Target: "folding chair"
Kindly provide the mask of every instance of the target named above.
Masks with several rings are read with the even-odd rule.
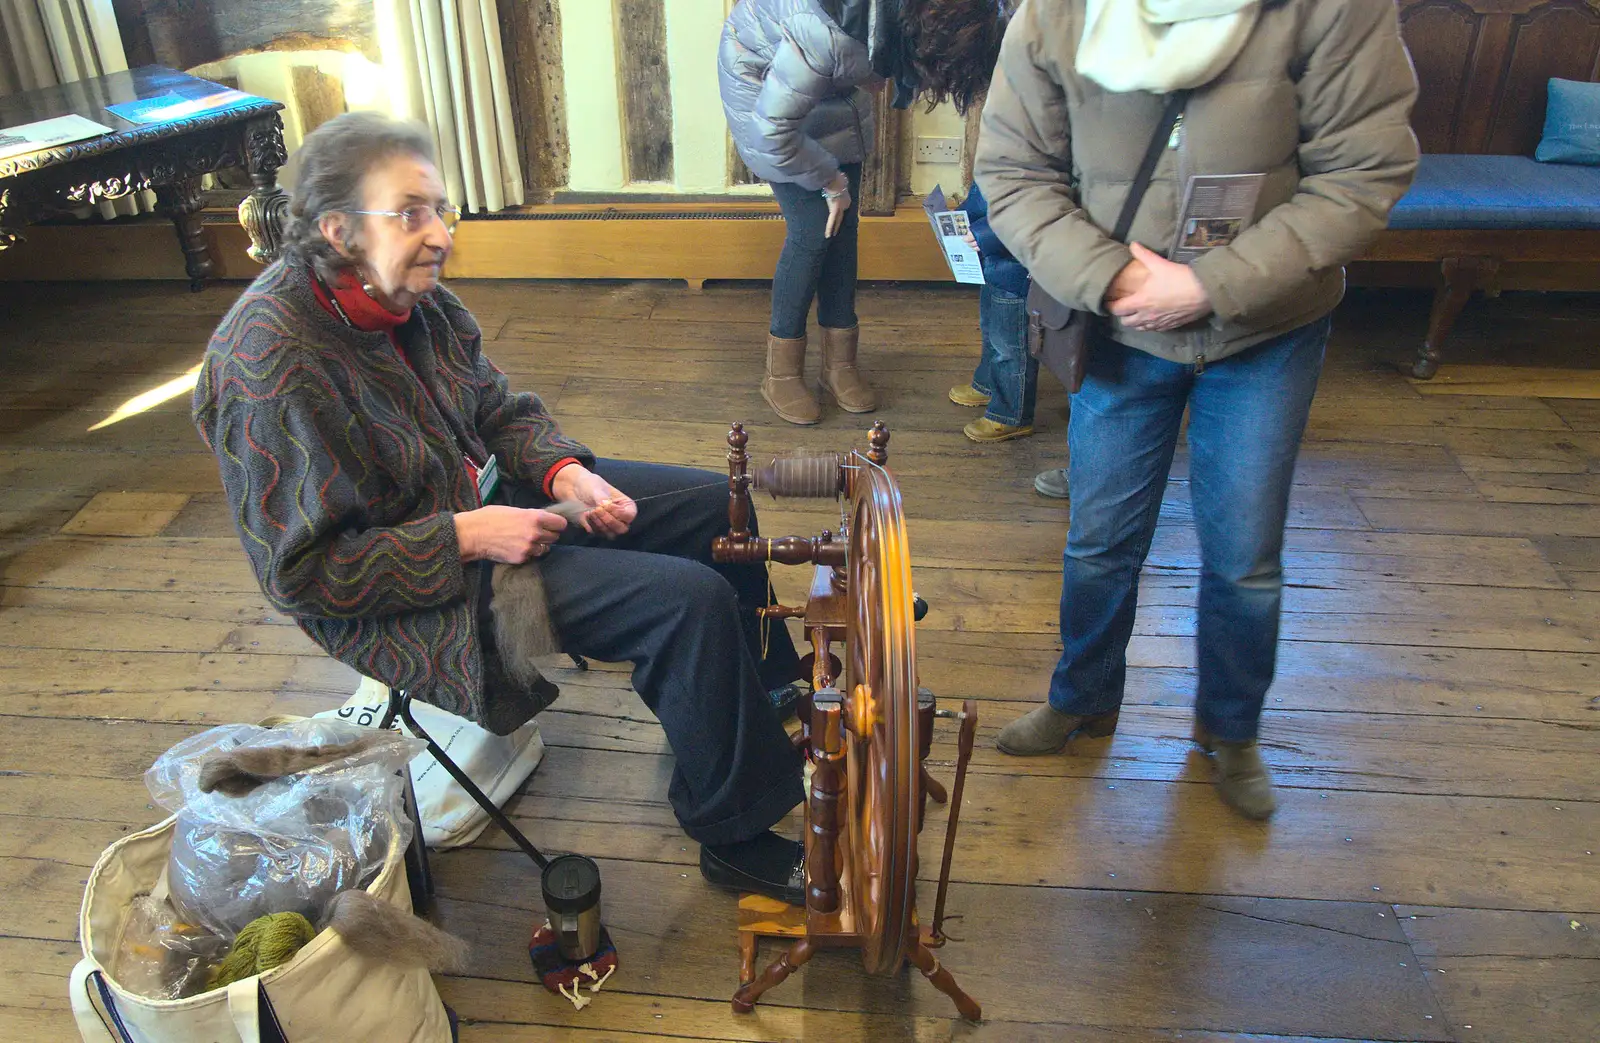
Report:
[[[512,822],[487,794],[450,758],[446,752],[417,722],[412,712],[413,696],[402,690],[389,687],[387,707],[379,724],[380,729],[393,728],[398,718],[412,735],[426,743],[429,752],[489,817],[542,871],[550,862]],[[417,801],[408,766],[406,773],[405,803],[413,828],[413,836],[405,857],[414,908],[419,912],[430,906],[434,887]],[[578,669],[588,669],[588,664],[580,657],[572,654],[571,658]]]

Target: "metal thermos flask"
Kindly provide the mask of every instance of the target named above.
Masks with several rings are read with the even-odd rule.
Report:
[[[572,962],[581,963],[594,955],[600,947],[601,915],[601,885],[598,865],[583,855],[569,854],[552,859],[542,874],[543,899],[563,957]]]

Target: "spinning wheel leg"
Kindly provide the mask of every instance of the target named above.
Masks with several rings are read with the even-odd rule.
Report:
[[[815,953],[816,949],[811,938],[799,938],[790,948],[767,968],[758,980],[743,985],[735,994],[731,1003],[735,1013],[750,1013],[762,994],[771,988],[782,983],[795,971],[807,963]],[[976,1005],[968,998],[967,1002],[976,1010]]]
[[[957,985],[951,973],[941,965],[934,954],[920,943],[914,943],[908,950],[909,959],[935,987],[952,999],[962,1017],[968,1021],[977,1022],[982,1020],[981,1006]]]
[[[755,980],[755,965],[758,949],[758,937],[754,932],[741,930],[740,935],[740,984],[742,988]]]
[[[938,804],[943,805],[947,803],[948,796],[942,783],[931,775],[925,766],[922,769],[922,785],[924,793]]]

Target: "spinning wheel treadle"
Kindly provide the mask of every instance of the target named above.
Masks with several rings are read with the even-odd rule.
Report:
[[[804,609],[773,606],[761,611],[768,618],[800,618],[813,647],[810,663],[814,695],[801,709],[802,730],[796,741],[812,760],[813,776],[807,807],[807,898],[804,910],[750,895],[740,901],[741,985],[733,1000],[734,1010],[748,1013],[763,992],[783,981],[822,947],[857,947],[869,975],[893,974],[909,960],[954,1001],[963,1017],[978,1021],[982,1009],[958,987],[930,950],[945,941],[940,931],[962,790],[976,727],[975,706],[969,701],[962,712],[940,714],[961,720],[960,750],[933,926],[924,933],[916,914],[918,842],[927,796],[944,803],[944,790],[924,769],[935,711],[932,695],[918,688],[912,616],[927,610],[912,591],[909,552],[900,490],[886,466],[889,434],[880,422],[872,428],[869,452],[782,458],[750,476],[746,434],[737,423],[729,435],[730,532],[713,543],[717,561],[816,564],[815,577]],[[842,496],[845,502],[839,537],[762,539],[749,533],[751,486],[778,496]],[[791,947],[759,977],[755,973],[756,946],[763,935],[792,939]]]

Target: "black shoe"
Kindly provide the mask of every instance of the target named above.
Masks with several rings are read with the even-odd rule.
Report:
[[[719,846],[701,845],[700,866],[702,875],[709,883],[726,889],[760,894],[793,905],[804,905],[805,899],[804,847],[799,843],[768,832],[751,840]]]

